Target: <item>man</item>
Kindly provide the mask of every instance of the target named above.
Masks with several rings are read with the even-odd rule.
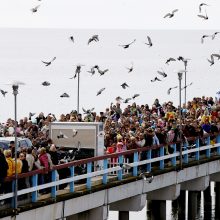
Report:
[[[0,194],[3,194],[5,190],[4,187],[4,178],[7,176],[8,164],[4,155],[1,148],[0,149]]]

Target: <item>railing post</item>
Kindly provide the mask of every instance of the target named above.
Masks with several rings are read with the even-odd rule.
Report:
[[[15,198],[13,195],[11,202],[12,209],[13,208],[15,208]],[[15,180],[13,180],[12,183],[12,192],[14,192],[15,188]]]
[[[87,177],[86,185],[87,189],[91,189],[91,177]],[[92,163],[90,162],[88,163],[87,164],[87,174],[92,172]]]
[[[217,143],[220,143],[220,135],[217,135],[216,140]],[[217,155],[220,155],[220,147],[217,147]]]
[[[106,159],[104,159],[103,164],[103,168],[105,171],[108,167],[108,160]],[[107,175],[109,174],[106,173],[104,174],[103,175],[103,181],[102,179],[103,184],[107,184]]]
[[[70,177],[74,177],[74,166],[72,166],[68,169],[70,169]],[[74,181],[73,181],[71,182],[70,183],[70,192],[74,192]]]
[[[56,174],[57,170],[52,170],[51,175],[51,182],[56,182]],[[51,189],[51,194],[52,198],[56,198],[56,186],[52,186]]]
[[[147,152],[147,159],[151,159],[152,151],[152,149],[149,149]],[[148,163],[147,166],[147,171],[150,172],[151,172],[152,166],[151,168],[151,163]]]
[[[173,156],[171,160],[172,166],[176,166],[176,156],[174,158]],[[171,144],[171,146],[174,150],[173,153],[176,153],[176,144]]]
[[[137,176],[138,172],[138,167],[136,164],[133,168],[133,176]],[[137,162],[138,162],[138,152],[134,152],[134,160],[132,161]]]
[[[211,151],[211,149],[210,148],[206,150],[206,157],[209,158],[210,158],[211,153],[210,155]],[[210,144],[210,136],[208,136],[206,140],[207,142],[207,144],[205,145],[209,146]]]
[[[123,163],[123,157],[121,154],[118,158],[118,163],[120,167],[121,167],[121,166]],[[120,170],[118,170],[118,179],[119,181],[122,180],[122,169]]]
[[[32,176],[32,187],[36,187],[38,184],[38,174],[36,174]],[[36,202],[37,200],[37,191],[33,191],[32,194],[32,202]]]
[[[163,156],[164,156],[164,146],[160,147],[160,157]],[[160,160],[160,169],[163,170],[164,168],[164,160]]]
[[[184,163],[187,164],[188,164],[188,153],[186,154],[184,154]],[[184,151],[187,150],[188,150],[188,143],[185,142],[183,145]]]
[[[200,145],[199,142],[199,138],[197,138],[195,142],[197,150],[195,153],[195,157],[197,161],[198,160],[200,159],[200,153],[199,149]]]

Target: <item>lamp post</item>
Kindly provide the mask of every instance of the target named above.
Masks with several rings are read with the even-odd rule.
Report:
[[[179,127],[180,133],[180,169],[182,169],[182,119],[181,104],[181,84],[182,76],[183,72],[178,72],[179,88],[179,119],[180,123]]]
[[[14,100],[14,115],[15,113],[14,118],[15,122],[14,126],[15,138],[15,173],[14,190],[14,206],[15,214],[17,214],[17,197],[18,185],[18,181],[17,164],[17,131],[16,133],[17,127],[17,102],[18,86],[19,88],[18,84],[13,84],[12,86],[13,90]]]
[[[186,106],[186,86],[187,88],[186,83],[187,82],[186,78],[187,66],[188,60],[184,60],[183,62],[184,62],[185,76],[185,85],[184,90],[185,88],[185,93],[184,102]]]
[[[80,78],[80,70],[78,73],[78,79],[77,92],[77,114],[79,114],[79,92]],[[80,68],[81,68],[81,67],[80,66]]]

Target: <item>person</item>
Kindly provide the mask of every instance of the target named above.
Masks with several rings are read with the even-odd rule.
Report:
[[[12,158],[16,157],[15,156],[15,141],[10,141],[9,146],[10,151],[11,149]]]
[[[28,163],[25,157],[25,154],[24,153],[20,153],[19,156],[19,160],[21,163],[21,172],[19,173],[27,173],[29,170]],[[18,179],[18,189],[20,190],[26,188],[30,186],[29,183],[29,177],[25,178],[22,178]]]
[[[4,184],[5,186],[4,181],[5,177],[7,176],[8,164],[6,160],[5,155],[3,153],[1,147],[0,149],[0,194],[3,194],[4,192]]]
[[[34,164],[35,160],[34,156],[32,154],[32,148],[28,148],[27,150],[26,159],[28,163],[28,171],[32,171],[33,169]]]

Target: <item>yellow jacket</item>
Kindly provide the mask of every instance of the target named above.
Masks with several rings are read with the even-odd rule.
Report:
[[[7,157],[9,158],[6,158],[6,160],[8,164],[7,176],[12,176],[15,172],[15,162],[11,157]]]

